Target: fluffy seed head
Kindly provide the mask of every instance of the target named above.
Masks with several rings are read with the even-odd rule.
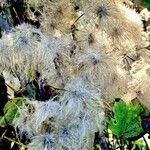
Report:
[[[31,150],[35,150],[39,149],[44,150],[55,150],[55,149],[54,145],[55,147],[54,140],[54,139],[52,135],[48,134],[43,134],[45,135],[41,135],[35,136],[33,137],[31,142],[28,146],[28,149]]]
[[[85,13],[85,15],[87,15],[89,19],[90,20],[94,21],[99,27],[101,31],[102,30],[106,32],[107,32],[108,29],[112,27],[110,26],[115,23],[113,22],[120,17],[120,13],[116,5],[115,1],[109,0],[108,1],[102,0],[99,1],[95,0],[91,2],[92,1],[86,1],[86,2],[83,0],[83,10]]]
[[[74,10],[73,6],[69,0],[65,1],[64,0],[54,1],[45,0],[41,2],[41,1],[38,0],[38,1],[27,0],[27,4],[28,3],[30,7],[34,7],[35,8],[35,12],[40,12],[40,16],[36,17],[35,18],[35,19],[40,21],[41,25],[41,27],[44,33],[50,35],[55,35],[58,30],[60,34],[62,34],[69,33],[70,31],[71,26],[75,20],[76,20],[77,16]],[[30,16],[32,14],[28,14],[30,18]],[[32,15],[34,16],[34,11]],[[30,10],[29,12],[31,12]]]
[[[54,61],[57,56],[58,53],[63,51],[66,47],[64,45],[61,41],[61,40],[54,38],[49,39],[42,34],[39,30],[27,24],[23,24],[13,29],[12,30],[9,34],[4,36],[3,37],[0,41],[2,44],[0,48],[1,55],[0,57],[1,59],[0,64],[2,67],[2,69],[6,70],[12,73],[15,77],[19,78],[22,87],[27,81],[28,83],[28,77],[29,71],[35,71],[39,72],[42,78],[47,80],[49,84],[54,85],[52,86],[57,86],[61,85],[62,79],[59,77],[55,62]],[[10,43],[6,42],[4,45],[5,39],[6,41],[7,36],[9,36],[10,39]]]
[[[120,97],[120,94],[125,90],[124,85],[125,87],[124,82],[122,84],[122,80],[124,80],[118,76],[120,75],[117,74],[114,62],[104,55],[97,53],[92,52],[92,53],[87,52],[78,59],[79,65],[80,74],[84,79],[88,81],[90,85],[100,90],[103,98],[108,100],[110,98],[112,99],[116,97]]]

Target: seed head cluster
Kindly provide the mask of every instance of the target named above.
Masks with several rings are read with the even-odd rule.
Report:
[[[30,141],[27,145],[29,150],[93,150],[95,132],[103,133],[105,126],[105,111],[116,98],[121,98],[130,91],[133,91],[144,101],[140,102],[144,105],[149,96],[150,87],[146,85],[149,80],[149,73],[150,63],[145,60],[148,55],[143,52],[144,41],[143,36],[143,28],[140,14],[124,5],[123,1],[117,0],[82,0],[78,1],[74,0],[26,0],[27,8],[27,18],[35,21],[39,21],[41,27],[37,28],[27,22],[12,28],[9,33],[3,33],[0,43],[0,69],[4,76],[6,83],[10,84],[17,89],[23,89],[32,83],[38,87],[38,96],[32,97],[26,97],[26,103],[22,106],[18,108],[19,115],[16,115],[12,124],[16,129],[20,137],[26,137]],[[48,93],[48,97],[44,95]],[[35,98],[39,96],[41,99]],[[131,54],[136,53],[136,55]]]

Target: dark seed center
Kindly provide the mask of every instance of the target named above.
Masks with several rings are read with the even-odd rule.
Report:
[[[98,6],[100,7],[98,8],[96,13],[99,18],[100,18],[104,17],[108,15],[108,11],[107,11],[106,7],[102,6]]]

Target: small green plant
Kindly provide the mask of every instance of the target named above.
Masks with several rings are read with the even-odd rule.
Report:
[[[11,124],[13,120],[16,116],[17,115],[18,115],[17,111],[18,113],[18,108],[23,105],[23,104],[25,101],[25,99],[23,98],[15,98],[7,102],[4,108],[4,116],[0,116],[0,126],[2,126],[2,127],[6,125],[7,124]]]
[[[135,149],[138,147],[140,149],[147,150],[148,148],[147,140],[145,139],[144,134],[147,132],[144,127],[145,125],[145,123],[143,123],[143,117],[149,116],[150,115],[150,111],[147,109],[141,106],[139,103],[135,102],[131,102],[127,104],[122,100],[119,101],[114,104],[112,112],[113,112],[113,116],[109,119],[108,124],[108,128],[109,148],[111,148],[115,149],[119,148],[122,150],[126,149],[126,148],[134,150]],[[146,126],[147,127],[148,123]],[[109,139],[114,139],[112,140]]]
[[[137,103],[133,104],[133,103],[126,104],[123,100],[118,101],[120,102],[115,103],[113,110],[114,116],[110,119],[109,124],[109,128],[112,132],[115,135],[119,138],[126,139],[137,136],[141,133],[143,132],[143,130],[141,124],[141,119],[140,114],[143,113],[143,109],[142,106]]]

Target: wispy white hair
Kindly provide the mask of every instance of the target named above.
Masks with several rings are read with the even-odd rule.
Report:
[[[70,150],[72,149],[73,150],[77,149],[81,149],[79,141],[80,135],[79,136],[79,131],[75,130],[75,128],[70,129],[66,128],[65,128],[61,131],[60,131],[58,139],[58,146],[59,148],[57,149],[66,149],[66,148]]]
[[[45,102],[39,102],[36,104],[35,111],[33,114],[32,119],[32,123],[34,124],[34,128],[37,133],[40,133],[42,131],[43,133],[42,129],[42,125],[45,123],[47,123],[50,127],[51,125],[51,129],[54,125],[55,127],[55,118],[57,118],[57,114],[58,116],[60,106],[58,102],[54,102],[52,98],[51,100],[49,100]],[[52,128],[51,130],[53,130]]]
[[[37,71],[41,74],[42,78],[45,78],[52,85],[56,83],[58,75],[55,67],[54,60],[57,56],[56,53],[61,51],[59,50],[64,47],[60,45],[62,45],[59,39],[53,38],[49,39],[43,35],[41,31],[28,24],[22,24],[12,29],[12,30],[8,35],[4,35],[0,41],[0,46],[1,44],[0,50],[1,54],[0,58],[1,58],[0,64],[6,71],[6,69],[11,72],[14,76],[18,77],[21,83],[22,84],[26,83],[28,79],[28,74],[30,70],[33,71]],[[10,41],[10,43],[7,42],[5,43],[7,37],[9,37]]]
[[[60,150],[63,149],[75,150],[78,149],[92,150],[93,149],[94,137],[94,133],[91,133],[91,134],[87,136],[87,135],[83,137],[83,131],[82,131],[76,126],[75,126],[71,128],[65,128],[59,133],[58,142],[58,146]]]
[[[24,105],[18,108],[18,111],[17,116],[15,116],[14,120],[13,118],[13,123],[12,123],[16,130],[20,129],[19,130],[19,134],[21,138],[23,135],[27,135],[25,136],[30,139],[35,133],[35,130],[31,127],[33,126],[31,122],[32,118],[32,112],[33,111],[29,112],[29,107],[24,104]],[[33,107],[32,105],[31,108]]]
[[[101,53],[88,50],[90,51],[84,52],[86,53],[82,55],[78,58],[79,68],[79,74],[92,86],[102,91],[101,92],[102,98],[103,98],[108,101],[110,99],[112,99],[116,97],[117,96],[119,97],[122,92],[124,92],[125,88],[125,84],[123,84],[124,79],[118,75],[115,65],[114,60]]]
[[[47,134],[35,136],[33,137],[31,143],[27,146],[28,148],[28,150],[56,150],[55,147],[55,145],[58,143],[54,143],[54,139],[52,135],[47,133]]]
[[[24,133],[24,132],[31,135],[30,137],[34,136],[32,135],[37,135],[41,133],[43,133],[50,132],[54,130],[55,124],[58,124],[54,121],[58,118],[57,115],[59,115],[59,107],[60,107],[58,102],[54,102],[53,99],[52,99],[45,102],[34,101],[29,102],[29,105],[27,106],[25,106],[19,109],[18,114],[19,112],[19,116],[18,116],[14,119],[13,123],[16,128],[19,128],[20,134]],[[29,112],[30,107],[32,108],[33,106],[33,111]],[[47,125],[49,128],[48,130],[46,127]]]
[[[77,78],[73,80],[67,84],[66,83],[64,95],[60,98],[60,100],[62,104],[62,109],[61,107],[63,117],[72,118],[72,117],[74,118],[79,117],[84,111],[84,113],[89,109],[97,109],[95,108],[102,105],[101,101],[100,103],[101,95],[100,91],[93,89],[87,84],[86,83],[83,78],[77,77]]]
[[[92,1],[92,2],[88,0],[89,1],[83,1],[85,0],[81,1],[82,2],[82,6],[83,10],[87,16],[88,16],[89,20],[96,21],[97,24],[99,25],[100,29],[106,32],[107,32],[108,29],[112,27],[111,26],[115,21],[117,19],[120,17],[120,12],[117,7],[116,4],[117,3],[113,0],[98,0],[100,1],[96,0]]]
[[[141,48],[143,46],[142,35],[143,30],[142,17],[134,10],[127,7],[120,3],[119,2],[117,6],[120,11],[122,15],[122,20],[121,17],[119,21],[117,21],[113,26],[112,24],[112,29],[117,31],[112,33],[112,37],[116,35],[116,41],[117,39],[121,42],[118,42],[118,45],[126,47],[126,49],[133,49],[139,47],[137,48]],[[118,33],[116,32],[120,32],[121,33]],[[112,32],[111,29],[110,32]],[[116,24],[116,28],[115,26]],[[108,33],[109,35],[109,32]]]
[[[59,116],[62,121],[64,118],[64,123],[60,123],[65,126],[69,127],[69,132],[73,132],[72,129],[73,127],[77,127],[76,131],[74,132],[78,132],[80,135],[79,139],[79,143],[81,147],[87,145],[84,143],[83,145],[83,141],[88,141],[94,133],[99,131],[102,132],[104,128],[104,124],[103,124],[105,119],[104,114],[103,104],[101,100],[101,91],[99,91],[93,88],[82,78],[81,77],[77,77],[77,78],[71,81],[70,83],[66,84],[65,89],[64,95],[60,98],[61,105],[60,116]],[[75,133],[72,133],[73,137]]]
[[[27,14],[30,16],[34,16],[33,17],[35,20],[39,20],[40,22],[41,27],[43,32],[46,34],[55,36],[56,32],[60,32],[63,36],[66,32],[68,33],[70,29],[71,25],[72,25],[76,18],[76,12],[74,11],[72,3],[68,0],[66,1],[62,0],[58,0],[52,1],[46,0],[42,1],[38,0],[26,0],[26,2],[29,6],[34,8],[35,10],[35,12],[40,12],[40,16],[38,17],[35,16],[37,15],[34,15],[34,12],[28,11],[31,12]]]

